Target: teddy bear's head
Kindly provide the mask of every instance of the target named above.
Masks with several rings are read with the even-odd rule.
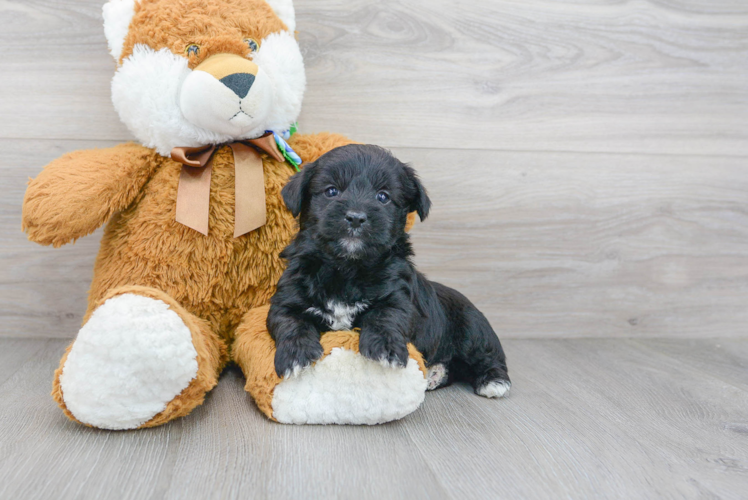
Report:
[[[302,57],[294,35],[295,21],[292,0],[110,0],[103,8],[105,33],[110,50],[118,65],[112,84],[112,100],[122,120],[140,141],[166,157],[174,147],[195,147],[258,137],[268,130],[285,131],[294,123],[299,115],[306,82]]]

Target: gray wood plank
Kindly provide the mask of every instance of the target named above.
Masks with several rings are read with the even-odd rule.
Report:
[[[310,426],[306,427],[286,426],[270,422],[261,415],[243,389],[243,378],[237,369],[229,370],[206,403],[187,418],[159,428],[128,432],[109,432],[78,426],[67,421],[49,396],[51,377],[65,344],[59,341],[25,341],[45,345],[41,354],[0,387],[0,399],[10,403],[0,410],[0,498],[70,498],[80,499],[133,498],[358,498],[360,492],[368,498],[412,498],[426,494],[431,498],[447,498],[400,424],[369,427]],[[0,348],[14,348],[17,341],[0,340]],[[47,481],[38,480],[48,473]]]
[[[644,347],[673,358],[679,362],[689,365],[694,370],[704,372],[727,383],[735,385],[744,389],[748,389],[748,338],[744,337],[725,342],[721,339],[685,339],[681,340],[667,339],[650,339],[635,342]],[[748,432],[748,422],[746,422],[746,432]]]
[[[9,378],[15,374],[26,362],[37,354],[43,347],[45,342],[24,338],[22,339],[2,339],[0,342],[0,384],[2,384]]]
[[[65,347],[66,341],[40,341],[44,346],[37,357],[29,362],[10,379],[0,386],[0,398],[4,403],[0,409],[0,498],[121,499],[164,498],[158,488],[164,489],[170,477],[183,422],[139,432],[107,432],[80,426],[69,421],[57,407],[50,395],[52,376]],[[0,346],[5,347],[9,341],[0,339]]]
[[[34,178],[47,163],[69,151],[113,146],[118,141],[92,141],[18,140],[0,139],[0,173],[3,177],[3,190],[0,194],[0,300],[0,316],[3,324],[0,328],[0,337],[73,337],[79,328],[87,305],[86,298],[93,272],[93,265],[101,236],[101,230],[74,243],[58,249],[43,247],[28,241],[21,229],[21,208],[28,178]]]
[[[456,287],[477,303],[504,337],[737,337],[745,335],[748,318],[748,220],[745,194],[748,190],[748,175],[744,159],[729,157],[568,153],[535,153],[394,148],[395,153],[418,168],[434,204],[430,217],[413,231],[417,265],[432,279]],[[0,336],[72,337],[80,323],[101,231],[57,250],[29,243],[20,229],[21,204],[27,177],[36,175],[43,164],[71,149],[111,145],[106,142],[0,140],[0,147],[15,152],[0,160],[0,167],[8,186],[0,196],[0,310]]]
[[[745,340],[722,339],[720,347],[733,353],[730,363],[708,355],[698,368],[680,354],[693,344],[687,340],[662,341],[613,339],[505,340],[514,386],[509,398],[497,401],[479,398],[461,384],[430,393],[421,409],[400,422],[374,427],[286,426],[265,421],[243,391],[240,372],[230,369],[202,407],[186,418],[156,429],[128,432],[99,431],[69,423],[49,397],[50,379],[66,342],[59,340],[0,341],[0,353],[24,354],[18,345],[39,347],[37,353],[0,386],[0,498],[124,498],[456,498],[742,498],[748,486],[748,389],[723,381],[726,364],[748,362]]]
[[[500,152],[396,149],[399,157],[412,163],[421,175],[434,203],[430,218],[413,230],[417,264],[430,278],[460,289],[484,311],[496,329],[506,337],[663,336],[682,337],[743,336],[748,315],[745,281],[748,264],[748,240],[745,198],[748,185],[744,159],[711,157]]]
[[[87,293],[90,281],[80,281],[20,282],[0,285],[0,317],[3,323],[0,329],[0,337],[41,338],[73,338],[80,328],[87,305]]]
[[[713,378],[625,340],[564,340],[557,341],[519,340],[506,342],[510,369],[514,381],[513,392],[507,401],[487,401],[472,395],[465,387],[455,387],[430,395],[423,410],[413,415],[407,428],[423,455],[455,498],[606,498],[742,498],[748,486],[748,435],[744,432],[748,403],[747,392]]]
[[[308,70],[308,90],[300,123],[304,131],[331,130],[351,135],[359,140],[396,146],[459,147],[472,149],[594,151],[746,155],[748,151],[744,124],[748,114],[748,10],[741,0],[577,3],[546,0],[458,3],[447,0],[377,2],[373,0],[297,0],[298,28]],[[45,138],[127,139],[131,136],[117,118],[109,101],[109,82],[115,67],[106,51],[99,10],[103,0],[68,1],[32,0],[4,2],[0,8],[0,64],[4,69],[0,76],[5,98],[0,99],[0,137]],[[29,116],[44,116],[44,120],[30,120]]]
[[[244,378],[236,368],[225,373],[210,402],[197,410],[183,432],[172,481],[165,499],[201,498],[275,498],[296,499],[319,498],[395,498],[400,499],[423,498],[448,498],[438,478],[426,465],[416,447],[405,431],[403,422],[371,427],[337,426],[289,426],[272,423],[262,416],[243,390]],[[209,466],[196,468],[194,459],[200,456]]]
[[[103,30],[101,10],[104,0],[15,0],[0,4],[1,42],[6,49],[0,55],[0,65],[8,65],[0,78],[7,92],[0,102],[0,116],[4,116],[0,137],[20,138],[121,139],[130,135],[125,126],[121,124],[111,104],[109,84],[116,65],[107,50]],[[89,135],[85,130],[100,131]],[[45,119],[30,119],[35,115]],[[49,127],[50,119],[57,123]]]

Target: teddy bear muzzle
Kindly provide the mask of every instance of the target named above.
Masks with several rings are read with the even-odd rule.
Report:
[[[272,84],[266,73],[251,60],[234,54],[216,54],[203,61],[191,72],[182,85],[179,104],[184,117],[193,124],[214,132],[235,136],[239,136],[246,132],[255,128],[265,120],[270,112],[273,100]]]

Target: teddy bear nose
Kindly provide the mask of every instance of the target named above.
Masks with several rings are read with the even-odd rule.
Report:
[[[255,80],[255,75],[247,73],[234,73],[220,79],[223,84],[234,92],[238,96],[243,99],[249,92]]]
[[[364,223],[365,223],[367,219],[367,215],[363,213],[359,212],[354,212],[350,211],[346,214],[345,218],[348,223],[352,228],[356,228],[360,227]]]

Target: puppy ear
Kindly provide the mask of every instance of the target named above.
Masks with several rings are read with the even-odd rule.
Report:
[[[298,217],[302,209],[304,202],[308,195],[308,189],[316,167],[317,162],[312,162],[304,167],[301,171],[292,176],[286,185],[282,189],[281,194],[288,209],[294,217]]]
[[[414,193],[412,197],[409,201],[409,211],[416,211],[418,214],[421,221],[425,220],[428,215],[431,205],[430,199],[415,170],[408,166],[405,166],[406,175],[414,190]]]

